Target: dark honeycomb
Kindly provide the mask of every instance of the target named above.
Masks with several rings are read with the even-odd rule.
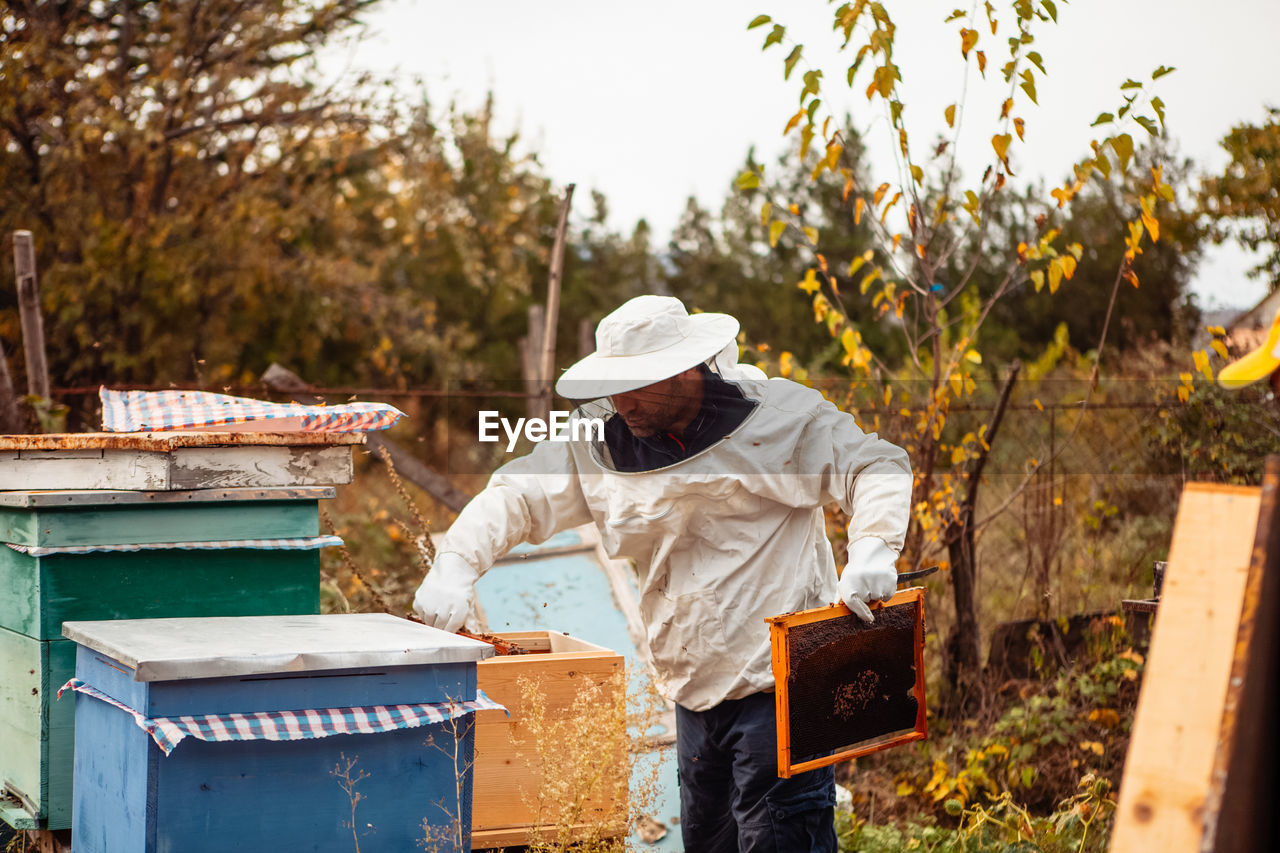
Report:
[[[878,610],[874,624],[866,624],[852,614],[789,628],[790,674],[787,680],[792,764],[827,757],[854,745],[915,727],[918,703],[912,692],[916,681],[914,640],[919,602],[914,601]]]

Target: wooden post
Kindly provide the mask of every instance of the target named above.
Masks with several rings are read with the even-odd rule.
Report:
[[[543,353],[540,378],[543,384],[541,406],[544,417],[548,417],[553,399],[556,334],[563,267],[564,246],[566,241],[568,218],[575,184],[568,184],[561,208],[553,246],[546,311],[545,332],[543,338]]]
[[[41,313],[32,232],[24,230],[14,231],[13,239],[15,272],[16,276],[28,382],[28,394],[47,399],[50,395],[42,317]]]
[[[2,341],[0,341],[0,433],[7,434],[15,434],[21,429],[22,425],[7,358]]]
[[[545,315],[543,306],[535,303],[528,306],[528,335],[520,341],[520,351],[524,392],[529,395],[526,399],[526,418],[543,417],[543,384],[542,377],[543,337],[545,333]]]

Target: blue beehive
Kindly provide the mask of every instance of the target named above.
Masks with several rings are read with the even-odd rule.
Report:
[[[493,647],[384,614],[160,619],[64,623],[64,633],[78,644],[73,835],[76,853],[198,853],[230,850],[341,851],[469,850],[473,722],[463,703],[476,700],[475,662],[493,654]],[[452,719],[402,729],[403,717],[430,713],[422,704],[433,703]],[[348,730],[358,714],[361,732],[283,740],[264,738]],[[174,746],[174,731],[192,733]]]

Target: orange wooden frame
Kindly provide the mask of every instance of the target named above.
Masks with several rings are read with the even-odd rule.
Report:
[[[852,612],[843,603],[786,614],[766,619],[770,626],[777,723],[778,774],[780,778],[788,778],[795,774],[844,761],[902,744],[927,739],[927,729],[923,654],[924,636],[924,587],[914,587],[898,591],[889,601],[870,604],[872,611],[912,602],[917,602],[914,646],[916,678],[913,691],[918,707],[914,730],[908,733],[891,735],[853,745],[830,756],[794,764],[791,760],[791,745],[788,680],[790,673],[790,628],[848,615]]]

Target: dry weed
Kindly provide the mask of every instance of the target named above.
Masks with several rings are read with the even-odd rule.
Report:
[[[621,673],[599,684],[584,678],[569,708],[549,708],[546,693],[539,679],[520,678],[519,683],[523,706],[521,729],[525,736],[517,742],[524,759],[541,779],[539,790],[520,792],[536,817],[527,848],[535,853],[619,853],[628,849],[627,836],[651,809],[658,792],[658,763],[648,754],[654,746],[648,735],[657,722],[660,702],[650,688],[633,692],[629,703],[625,674]]]

